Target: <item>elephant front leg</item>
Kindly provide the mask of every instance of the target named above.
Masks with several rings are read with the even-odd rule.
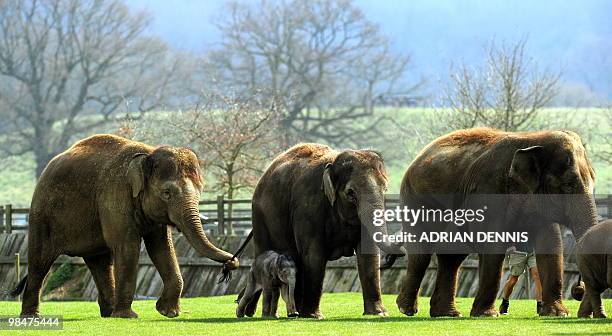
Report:
[[[265,288],[263,292],[263,301],[262,318],[278,318],[277,310],[278,306],[278,302],[280,294],[280,289],[276,287],[270,288]]]
[[[180,312],[180,304],[179,299],[181,295],[183,287],[183,281],[178,264],[172,239],[171,229],[168,225],[162,233],[156,232],[149,235],[144,239],[148,254],[159,273],[163,282],[163,290],[161,295],[156,304],[156,308],[159,313],[167,317],[171,318],[179,316]]]
[[[562,250],[563,250],[559,226],[555,224],[542,228],[538,234],[536,244],[536,260],[542,287],[542,297],[543,305],[540,311],[540,316],[568,316],[569,312],[562,302],[563,266],[563,257]]]
[[[473,317],[496,317],[499,315],[494,305],[497,292],[498,292],[502,275],[503,262],[505,255],[501,254],[479,254],[479,286],[477,295],[474,301],[470,315]]]
[[[380,254],[363,254],[358,247],[357,252],[357,264],[360,282],[362,287],[362,291],[364,306],[364,310],[363,315],[372,315],[387,316],[387,311],[383,305],[381,295],[379,262],[380,264]]]
[[[113,248],[113,252],[116,289],[114,309],[111,315],[112,317],[129,318],[137,318],[138,316],[131,308],[137,280],[139,254],[140,252],[140,239],[134,241],[126,242]]]
[[[322,291],[326,261],[315,252],[315,255],[307,256],[302,260],[303,269],[300,277],[302,293],[301,301],[301,305],[299,308],[299,317],[323,319],[324,317],[319,308]],[[317,251],[323,251],[321,249]]]

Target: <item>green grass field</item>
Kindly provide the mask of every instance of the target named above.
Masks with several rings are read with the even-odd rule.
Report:
[[[60,332],[22,331],[11,333],[20,335],[37,334],[125,335],[145,335],[149,336],[211,334],[218,335],[280,335],[287,334],[318,335],[385,335],[389,334],[420,335],[539,335],[543,334],[560,335],[612,335],[612,319],[542,318],[535,316],[535,300],[511,300],[510,315],[494,318],[428,318],[428,298],[420,300],[421,310],[416,318],[400,315],[394,303],[395,295],[384,295],[384,301],[390,312],[390,317],[362,317],[361,293],[340,293],[323,295],[322,310],[327,319],[322,320],[288,319],[266,320],[259,318],[236,319],[234,313],[234,296],[182,299],[182,314],[178,318],[168,319],[158,314],[155,309],[155,301],[134,301],[133,308],[141,316],[137,320],[103,319],[98,316],[98,305],[93,302],[44,302],[41,307],[42,314],[56,314],[64,316],[64,330]],[[19,310],[19,302],[1,302],[0,315],[16,314]],[[473,298],[458,298],[458,305],[463,314],[468,314]],[[575,301],[567,301],[566,305],[575,314],[579,303]],[[605,300],[607,311],[612,312],[612,300]]]

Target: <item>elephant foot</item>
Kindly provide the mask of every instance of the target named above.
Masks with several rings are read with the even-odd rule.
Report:
[[[278,319],[279,316],[275,314],[276,315],[262,315],[262,319]]]
[[[453,308],[454,309],[445,310],[441,310],[431,309],[430,312],[430,316],[433,317],[462,317],[462,315],[460,312]]]
[[[491,307],[493,308],[483,309],[472,309],[471,313],[470,314],[471,317],[498,317],[499,313],[496,308]]]
[[[387,316],[388,316],[388,313],[384,306],[383,306],[381,302],[377,302],[372,304],[366,305],[363,315]]]
[[[400,297],[398,297],[396,301],[399,311],[403,314],[409,316],[413,316],[417,314],[418,312],[418,301],[416,300],[404,300]]]
[[[113,304],[108,301],[99,298],[98,302],[100,314],[100,316],[105,318],[111,316],[113,311]]]
[[[129,309],[116,310],[112,312],[111,317],[118,318],[138,318],[138,314],[134,312],[131,308],[127,308]]]
[[[35,312],[21,312],[20,317],[25,318],[37,318],[41,316],[38,311],[33,311]]]
[[[180,304],[177,302],[172,302],[168,300],[165,300],[160,298],[157,302],[156,304],[156,308],[157,310],[160,314],[169,318],[173,318],[179,316],[180,312]]]
[[[289,318],[295,318],[299,317],[299,313],[297,312],[291,312],[293,313],[288,313],[287,316]]]
[[[556,301],[552,303],[544,303],[541,310],[540,311],[539,315],[542,316],[556,316],[565,317],[569,316],[569,312],[565,306],[560,301]]]
[[[406,308],[402,307],[398,307],[400,312],[401,313],[407,316],[413,316],[417,314],[418,313],[418,309],[417,308],[407,307]]]
[[[605,312],[601,311],[597,311],[593,313],[593,318],[607,318],[607,314],[606,316]]]
[[[100,316],[104,318],[111,317],[113,311],[113,307],[112,306],[110,307],[100,307]]]

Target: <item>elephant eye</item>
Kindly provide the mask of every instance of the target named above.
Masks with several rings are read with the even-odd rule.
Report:
[[[167,200],[169,200],[171,196],[171,194],[169,190],[168,189],[164,189],[162,193],[162,197]]]
[[[351,188],[349,188],[346,193],[348,198],[351,202],[356,202],[356,196],[355,191]]]

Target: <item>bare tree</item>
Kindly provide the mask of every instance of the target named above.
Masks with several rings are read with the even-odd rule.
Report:
[[[230,199],[242,191],[252,191],[267,164],[274,155],[278,154],[281,147],[281,135],[278,130],[279,117],[283,112],[282,104],[276,99],[259,93],[248,96],[229,96],[214,92],[205,94],[200,105],[196,108],[182,113],[180,118],[170,118],[169,125],[176,139],[188,144],[199,153],[205,169],[216,183],[207,189],[223,194]],[[228,208],[231,217],[232,209],[231,203]]]
[[[500,46],[493,42],[487,47],[484,65],[477,67],[471,67],[465,64],[456,67],[452,73],[449,86],[445,91],[443,101],[450,109],[448,117],[448,126],[455,129],[479,126],[487,126],[510,131],[529,129],[539,112],[554,98],[558,91],[561,72],[553,72],[539,69],[537,64],[526,54],[526,38],[512,44],[505,44]]]
[[[4,124],[3,134],[0,138],[0,149],[11,156],[33,151],[36,159],[36,174],[40,174],[50,158],[68,146],[75,134],[89,133],[112,121],[119,110],[142,113],[156,107],[163,100],[172,76],[172,69],[176,63],[169,58],[165,45],[157,39],[144,37],[143,32],[149,21],[145,14],[132,15],[122,3],[116,0],[25,0],[0,2],[0,101],[4,102],[0,108],[0,115]]]
[[[332,144],[357,143],[378,126],[376,120],[363,127],[364,123],[372,120],[372,100],[381,93],[393,90],[396,82],[405,76],[409,57],[393,54],[390,50],[389,42],[352,2],[347,0],[334,1],[282,0],[272,2],[264,1],[249,4],[235,1],[229,3],[222,18],[217,25],[223,37],[221,46],[209,54],[209,71],[224,85],[243,92],[254,92],[262,88],[285,99],[286,112],[281,121],[281,125],[288,139],[324,140]],[[411,93],[413,87],[403,90]]]
[[[601,147],[595,154],[596,158],[608,164],[612,164],[612,104],[603,109],[605,114],[603,122],[608,126],[603,128],[604,133],[600,135],[601,141]]]

